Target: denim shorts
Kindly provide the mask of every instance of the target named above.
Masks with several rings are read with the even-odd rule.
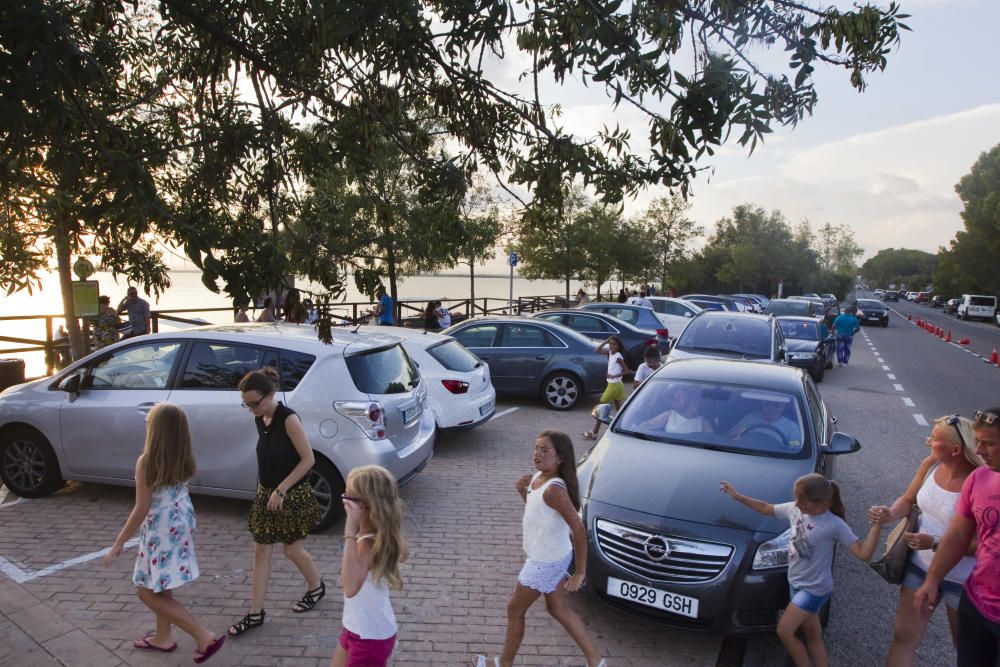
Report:
[[[818,614],[820,610],[832,594],[818,596],[801,589],[797,589],[791,586],[789,587],[791,603],[800,609],[809,613]]]
[[[963,586],[955,582],[943,580],[939,585],[940,599],[949,609],[957,610],[963,591]],[[926,571],[922,568],[911,561],[908,561],[904,574],[903,584],[901,585],[914,591],[918,590],[923,584],[926,577]]]

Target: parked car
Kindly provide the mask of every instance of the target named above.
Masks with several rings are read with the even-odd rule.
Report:
[[[957,307],[957,316],[961,319],[984,319],[988,321],[992,321],[997,307],[997,298],[993,296],[963,294]]]
[[[934,295],[930,301],[930,307],[935,308],[940,308],[945,305],[946,299],[943,295]]]
[[[700,306],[680,298],[656,296],[646,297],[652,304],[657,316],[670,332],[671,337],[677,338],[693,317],[703,310]]]
[[[665,624],[724,634],[745,634],[772,630],[789,599],[787,570],[790,530],[786,522],[754,512],[719,492],[719,479],[729,479],[745,494],[773,503],[792,502],[794,480],[812,471],[835,477],[835,456],[856,451],[861,447],[855,438],[833,431],[834,421],[809,375],[785,366],[706,359],[689,359],[666,364],[634,393],[612,421],[609,410],[598,408],[597,417],[610,425],[602,438],[577,463],[582,515],[588,534],[588,586],[601,600],[628,613]],[[695,410],[710,426],[695,431],[682,420],[671,425],[670,414]]]
[[[912,291],[908,291],[905,296],[905,297],[907,301],[916,302],[917,292]]]
[[[915,303],[929,303],[930,299],[930,293],[928,292],[922,291],[917,293],[915,299]]]
[[[874,291],[874,296],[877,298],[881,298],[884,296],[885,290],[884,290],[880,288]]]
[[[899,302],[899,292],[894,290],[887,290],[884,294],[884,301],[888,302],[889,301]]]
[[[768,304],[764,314],[778,316],[824,317],[825,311],[822,305],[810,300],[794,299],[774,299]]]
[[[442,332],[456,339],[490,366],[493,385],[498,394],[516,394],[542,398],[548,407],[558,410],[569,410],[586,394],[600,393],[606,386],[607,362],[605,357],[594,352],[599,342],[557,323],[530,317],[473,317]]]
[[[662,356],[666,356],[670,346],[669,339],[665,336],[661,336],[654,330],[638,328],[622,320],[597,311],[583,312],[579,309],[555,309],[535,313],[530,316],[563,325],[589,338],[603,341],[612,335],[620,335],[625,345],[623,355],[628,366],[634,370],[643,362],[645,350],[649,347],[657,347]]]
[[[889,310],[882,302],[872,299],[859,299],[856,304],[857,308],[856,316],[862,324],[876,324],[884,327],[888,327],[889,321]]]
[[[692,294],[680,297],[682,300],[693,301],[693,300],[715,302],[721,304],[725,310],[736,312],[743,312],[750,309],[745,300],[734,298],[730,296],[697,294]]]
[[[694,318],[672,347],[666,361],[672,361],[694,357],[719,357],[731,359],[744,359],[769,363],[782,363],[785,359],[785,349],[783,337],[774,317],[749,313],[706,311]]]
[[[360,333],[391,335],[402,339],[404,349],[417,366],[422,382],[427,387],[427,405],[433,412],[437,429],[443,431],[471,429],[489,420],[494,415],[496,393],[491,381],[489,366],[455,339],[444,335],[416,328],[396,327],[388,331],[383,327],[360,327]]]
[[[732,296],[746,297],[752,299],[757,304],[758,312],[763,312],[770,300],[770,299],[763,295],[749,293],[739,293]]]
[[[334,329],[330,346],[318,341],[314,328],[280,323],[251,323],[201,327],[128,339],[99,350],[53,376],[9,388],[0,395],[0,476],[11,491],[26,497],[41,497],[59,489],[66,479],[132,486],[135,461],[144,447],[146,414],[158,402],[177,404],[187,412],[198,468],[189,486],[193,493],[252,499],[257,487],[256,428],[252,416],[241,405],[238,383],[246,372],[271,365],[279,370],[282,382],[276,396],[299,414],[317,460],[308,480],[315,490],[323,514],[317,528],[329,527],[342,513],[340,498],[348,472],[358,465],[382,464],[403,484],[420,471],[431,458],[435,436],[434,414],[425,408],[427,388],[398,338],[383,332],[371,333]]]
[[[823,320],[816,318],[795,317],[787,316],[776,318],[785,342],[787,361],[789,365],[805,369],[816,383],[822,382],[826,368],[832,368],[836,350],[835,336]]]
[[[957,314],[957,309],[961,299],[953,298],[946,301],[942,311],[946,314]]]
[[[715,301],[703,300],[694,296],[687,296],[683,300],[693,304],[704,310],[729,312],[732,308],[728,308],[723,303]]]
[[[578,309],[594,311],[606,314],[632,325],[644,329],[655,330],[661,336],[667,338],[675,337],[674,333],[669,331],[669,325],[652,308],[630,304],[624,304],[613,302],[596,302],[585,304]]]

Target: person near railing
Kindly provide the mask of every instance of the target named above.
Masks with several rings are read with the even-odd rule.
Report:
[[[138,296],[137,288],[129,286],[126,298],[118,305],[117,314],[128,312],[129,329],[122,334],[122,339],[148,334],[150,330],[150,323],[151,315],[149,303]]]
[[[110,297],[102,294],[99,298],[99,311],[93,322],[93,333],[94,349],[100,349],[116,342],[118,338],[118,328],[121,324],[118,314],[110,305]]]

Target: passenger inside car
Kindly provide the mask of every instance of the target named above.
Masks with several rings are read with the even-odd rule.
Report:
[[[672,384],[662,389],[663,401],[656,401],[652,404],[663,406],[664,411],[640,423],[640,428],[644,430],[662,430],[668,433],[675,433],[679,434],[700,432],[711,433],[715,431],[714,424],[702,413],[702,389],[696,385],[686,384]]]

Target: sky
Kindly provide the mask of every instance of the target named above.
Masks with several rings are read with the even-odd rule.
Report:
[[[813,113],[795,128],[780,128],[751,154],[733,140],[697,166],[707,168],[694,182],[690,214],[708,232],[737,205],[749,202],[770,210],[779,209],[793,225],[805,218],[815,227],[825,223],[849,225],[868,258],[882,248],[903,247],[935,252],[962,228],[961,205],[953,187],[982,153],[1000,142],[1000,71],[993,30],[1000,22],[1000,0],[901,0],[911,32],[904,32],[884,71],[867,75],[868,88],[861,94],[850,86],[848,71],[819,65],[814,78],[819,99]],[[646,137],[645,120],[625,104],[615,111],[595,89],[569,85],[560,90],[550,89],[548,99],[561,103],[563,127],[584,137],[593,136],[603,125],[633,128],[633,137]],[[500,63],[498,79],[510,86],[531,62],[521,53]],[[639,214],[653,198],[667,194],[664,188],[651,188],[626,203],[626,214]]]

